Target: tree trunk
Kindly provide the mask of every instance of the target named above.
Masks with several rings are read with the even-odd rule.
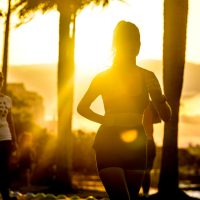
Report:
[[[74,37],[70,38],[70,31],[71,13],[67,10],[59,9],[60,14],[59,35],[59,53],[57,78],[58,106],[58,141],[57,156],[56,154],[57,160],[57,175],[56,188],[60,191],[66,192],[72,189],[72,178],[71,180],[72,172],[72,116],[73,108],[74,72]]]
[[[164,92],[170,105],[172,109],[172,116],[171,120],[167,123],[165,123],[164,130],[163,150],[162,157],[161,169],[159,185],[159,192],[167,192],[172,194],[172,191],[178,189],[179,178],[178,173],[178,133],[179,111],[180,100],[183,82],[184,68],[185,60],[186,38],[187,21],[188,5],[188,0],[164,0],[164,32],[163,55],[163,72],[164,88]]]
[[[7,76],[8,62],[8,58],[9,42],[9,37],[10,27],[10,23],[11,7],[11,0],[8,0],[8,6],[6,18],[5,27],[4,44],[3,61],[2,71],[4,76],[4,82],[2,90],[5,94],[6,91],[7,81]]]

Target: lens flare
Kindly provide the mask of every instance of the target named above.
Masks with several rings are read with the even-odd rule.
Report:
[[[130,143],[136,140],[138,136],[138,134],[137,130],[127,130],[129,131],[122,132],[120,136],[120,138],[123,142]]]

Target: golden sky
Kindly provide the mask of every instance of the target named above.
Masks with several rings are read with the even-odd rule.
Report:
[[[106,9],[96,8],[86,8],[78,15],[77,20],[76,47],[76,58],[77,68],[82,68],[83,65],[93,69],[95,65],[100,71],[105,65],[109,64],[111,55],[110,49],[112,33],[113,28],[118,21],[122,19],[134,22],[139,28],[141,32],[142,47],[138,59],[162,59],[162,53],[163,21],[163,0],[130,0],[126,3],[112,2]],[[24,64],[47,63],[56,63],[58,55],[58,21],[59,15],[55,10],[45,15],[39,14],[29,23],[24,25],[17,29],[11,29],[9,63],[17,65]],[[200,42],[199,38],[200,32],[199,24],[200,14],[199,10],[200,6],[200,0],[189,0],[188,36],[187,41],[187,61],[198,63],[200,63]],[[0,19],[0,47],[0,58],[2,57],[3,33],[3,20]],[[0,7],[4,6],[5,0],[0,2]],[[12,20],[13,24],[15,20],[13,16]]]

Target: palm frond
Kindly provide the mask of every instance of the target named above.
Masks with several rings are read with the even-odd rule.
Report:
[[[17,25],[17,27],[24,23],[26,23],[30,21],[35,15],[38,11],[42,11],[44,13],[52,9],[58,9],[58,11],[67,12],[71,13],[76,14],[77,11],[82,9],[92,3],[96,5],[106,6],[112,1],[110,0],[16,0],[15,4],[12,7],[12,11],[17,13],[18,19],[19,17],[19,22]],[[118,1],[125,2],[125,0],[112,0],[114,1]]]
[[[3,17],[3,12],[4,11],[0,10],[0,17]]]
[[[52,9],[55,8],[55,1],[51,0],[18,0],[12,7],[12,12],[15,12],[17,15],[19,19],[19,21],[16,25],[16,27],[18,27],[25,23],[27,23],[32,20],[38,11],[42,11],[44,13],[47,11]]]

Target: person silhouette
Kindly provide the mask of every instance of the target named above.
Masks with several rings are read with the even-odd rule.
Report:
[[[148,105],[151,97],[153,104],[158,112],[161,119],[165,121],[169,120],[171,116],[171,109],[165,97],[162,92],[159,82],[153,72],[139,67],[136,63],[136,58],[140,49],[140,32],[136,25],[130,22],[124,21],[120,21],[115,27],[113,35],[113,43],[114,57],[112,65],[109,69],[99,73],[93,78],[89,87],[77,106],[78,113],[90,120],[100,124],[94,143],[93,147],[95,151],[97,168],[101,180],[110,199],[113,200],[132,200],[137,198],[140,190],[146,168],[146,149],[147,137],[142,122],[144,110]],[[93,102],[100,95],[104,105],[105,114],[102,115],[92,110],[90,107]]]
[[[15,199],[17,198],[10,197],[9,194],[9,187],[10,185],[9,180],[10,176],[9,169],[9,161],[12,150],[16,150],[17,146],[16,138],[13,120],[11,109],[12,107],[12,101],[10,97],[0,92],[0,190],[2,197],[3,200],[6,200]],[[0,72],[0,89],[2,88],[4,79],[3,74],[4,73]]]
[[[153,163],[156,155],[156,147],[153,135],[154,129],[153,124],[160,123],[161,121],[157,111],[156,110],[151,101],[150,101],[148,106],[147,107],[144,112],[143,119],[143,124],[147,138],[147,168],[145,171],[144,178],[142,184],[143,193],[145,197],[148,197],[151,183],[151,177],[150,173],[153,167]]]

